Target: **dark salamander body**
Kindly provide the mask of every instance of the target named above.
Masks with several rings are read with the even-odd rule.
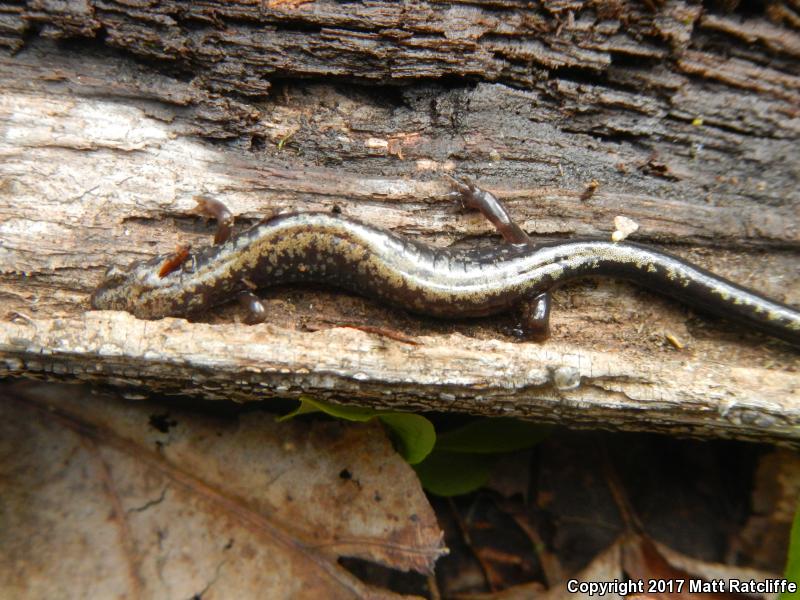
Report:
[[[671,255],[638,244],[588,240],[539,245],[527,243],[503,245],[488,251],[460,251],[423,245],[345,217],[326,213],[296,213],[276,216],[223,243],[197,252],[166,274],[162,267],[171,258],[163,255],[125,269],[111,268],[104,284],[92,295],[93,308],[126,310],[143,319],[192,315],[226,302],[248,288],[300,282],[329,284],[423,314],[449,318],[491,315],[515,307],[568,280],[586,276],[612,277],[628,280],[705,311],[800,345],[800,312]]]

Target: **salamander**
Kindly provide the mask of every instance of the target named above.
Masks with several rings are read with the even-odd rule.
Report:
[[[587,276],[621,278],[676,299],[699,310],[721,316],[736,326],[743,325],[800,346],[800,311],[712,273],[679,257],[636,243],[586,239],[536,245],[514,221],[496,197],[470,183],[451,179],[455,195],[465,207],[481,210],[507,242],[490,249],[457,250],[430,246],[338,214],[322,212],[298,212],[274,216],[235,236],[230,235],[232,216],[220,201],[200,201],[201,209],[220,218],[216,244],[195,252],[159,256],[124,267],[110,267],[102,284],[90,297],[94,309],[125,310],[142,319],[195,315],[238,296],[257,315],[265,312],[253,290],[274,285],[308,282],[332,285],[425,315],[446,318],[477,317],[491,315],[519,307],[522,320],[521,337],[537,340],[547,338],[551,289],[567,281]]]

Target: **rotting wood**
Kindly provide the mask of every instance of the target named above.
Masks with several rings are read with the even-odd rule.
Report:
[[[238,324],[238,308],[224,307],[207,316],[208,324],[173,320],[145,323],[117,313],[86,313],[88,296],[107,266],[210,241],[210,230],[190,211],[196,193],[213,193],[228,203],[244,225],[276,210],[333,208],[434,244],[471,241],[492,231],[479,216],[461,212],[447,198],[441,172],[470,174],[505,200],[527,231],[545,236],[609,235],[619,213],[640,223],[637,239],[658,244],[779,299],[800,305],[798,189],[800,174],[796,32],[758,19],[709,14],[690,4],[668,3],[660,14],[621,4],[624,14],[598,15],[578,2],[527,10],[497,2],[459,6],[417,3],[414,14],[376,19],[398,3],[347,5],[349,14],[336,16],[337,3],[313,2],[288,13],[259,4],[193,4],[192,12],[153,15],[162,8],[85,4],[89,13],[51,13],[44,2],[22,10],[3,3],[2,13],[22,20],[0,32],[38,30],[49,37],[93,37],[103,30],[106,44],[156,63],[140,64],[101,48],[61,47],[33,39],[17,55],[0,57],[0,178],[0,364],[8,375],[65,377],[241,401],[306,392],[334,400],[381,406],[517,415],[581,425],[777,440],[797,439],[800,361],[795,351],[686,311],[680,305],[621,284],[584,282],[557,291],[553,340],[542,346],[512,343],[502,331],[509,319],[453,323],[424,319],[327,289],[268,290],[269,323],[251,328]],[[422,343],[416,346],[357,329],[315,325],[329,321],[397,330]],[[397,82],[394,72],[412,86],[375,88],[344,85],[349,81]],[[442,85],[417,78],[465,75],[472,83]],[[319,53],[315,63],[295,45],[300,35]],[[334,78],[335,85],[286,79],[308,76]],[[580,200],[587,184],[601,183],[589,199]],[[721,39],[727,46],[726,60],[714,52]],[[669,344],[668,335],[687,345],[682,351]],[[455,37],[442,33],[458,21]],[[563,386],[580,375],[576,390]],[[357,27],[369,17],[372,29]]]

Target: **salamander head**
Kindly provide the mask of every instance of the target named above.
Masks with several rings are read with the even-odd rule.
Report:
[[[167,315],[153,313],[150,298],[155,290],[169,286],[173,275],[178,273],[171,273],[164,277],[159,277],[159,266],[164,263],[165,257],[160,256],[144,262],[137,262],[126,267],[112,266],[106,272],[103,283],[92,293],[90,300],[92,308],[99,310],[121,310],[130,312],[141,318],[156,318]]]

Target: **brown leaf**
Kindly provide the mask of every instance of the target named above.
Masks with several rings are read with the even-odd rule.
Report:
[[[620,538],[598,555],[581,571],[546,590],[537,582],[512,587],[491,594],[462,594],[458,596],[459,600],[514,600],[524,598],[538,600],[571,600],[604,598],[620,600],[624,597],[617,592],[625,592],[625,598],[643,600],[648,599],[675,600],[685,598],[715,600],[720,598],[749,599],[756,597],[771,597],[775,594],[762,594],[748,595],[729,591],[733,587],[731,582],[763,582],[778,579],[776,575],[748,568],[704,562],[684,556],[644,536],[630,534]],[[717,588],[726,591],[722,593],[690,592],[690,582],[717,581]],[[657,592],[660,585],[665,591]]]
[[[0,483],[2,487],[0,542],[0,579],[9,598],[94,597],[168,598],[287,597],[297,596],[335,598],[398,597],[391,592],[367,586],[336,563],[339,556],[361,557],[398,569],[428,571],[444,551],[437,523],[412,470],[396,455],[380,426],[340,423],[275,422],[272,416],[254,412],[226,419],[111,398],[96,398],[70,386],[0,388]]]
[[[498,592],[483,594],[460,594],[457,600],[579,600],[583,599],[594,600],[601,597],[605,600],[622,600],[622,596],[612,592],[600,596],[596,590],[593,594],[571,587],[588,582],[611,582],[622,579],[622,569],[620,563],[620,544],[617,542],[596,556],[593,561],[577,574],[565,581],[559,583],[549,589],[545,590],[540,582],[535,582],[514,586]]]
[[[651,540],[647,537],[630,535],[622,546],[622,563],[625,570],[632,579],[647,582],[658,580],[671,583],[672,587],[669,591],[653,592],[648,589],[644,591],[648,598],[655,598],[664,600],[673,599],[703,598],[710,600],[720,597],[715,594],[690,594],[686,582],[692,578],[690,574],[674,567],[663,558]]]
[[[752,511],[732,545],[730,552],[741,560],[757,567],[766,568],[770,565],[781,564],[785,560],[791,526],[800,495],[800,456],[788,449],[777,448],[759,457],[752,493]]]
[[[643,597],[664,600],[707,600],[738,599],[745,600],[753,597],[731,591],[729,579],[742,580],[747,579],[740,568],[729,567],[727,578],[718,577],[708,577],[701,569],[702,561],[685,560],[680,564],[676,564],[677,553],[670,552],[670,561],[666,558],[662,549],[646,536],[631,535],[624,540],[622,548],[622,565],[627,574],[634,580],[640,580],[645,583]],[[699,592],[691,589],[690,582],[701,585]],[[653,583],[663,585],[661,589],[651,587]]]

